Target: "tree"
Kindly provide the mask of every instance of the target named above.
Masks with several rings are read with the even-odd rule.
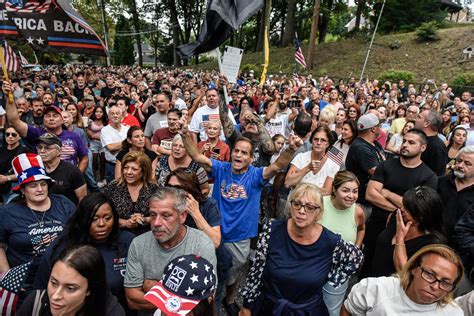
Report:
[[[362,19],[363,14],[366,14],[368,9],[367,2],[369,1],[365,0],[356,0],[355,2],[357,5],[356,14],[356,18],[355,22],[354,31],[356,31],[360,29],[361,17]]]
[[[120,36],[116,34],[114,41],[114,50],[113,61],[115,65],[133,65],[135,60],[134,55],[134,50],[133,43],[128,36]],[[116,27],[116,32],[130,32],[130,27],[129,22],[123,15],[119,15]]]
[[[282,45],[283,47],[288,46],[293,44],[294,34],[295,36],[296,24],[296,10],[297,0],[289,0],[288,2],[287,11],[287,15],[285,25],[285,27],[282,39]]]
[[[140,31],[140,21],[137,8],[136,0],[125,0],[125,5],[126,3],[128,7],[131,12],[134,29],[135,34],[135,39],[137,46],[138,60],[138,64],[143,67],[143,56],[141,42],[141,37],[139,33]]]
[[[447,12],[440,9],[440,0],[419,0],[415,1],[407,0],[387,0],[385,6],[379,25],[378,30],[382,33],[387,33],[401,31],[412,31],[423,23],[431,21],[443,21],[447,14]],[[374,24],[375,23],[380,11],[380,6],[378,5],[374,7],[375,13],[371,18]]]
[[[315,44],[318,27],[319,21],[320,6],[321,2],[320,0],[315,0],[313,15],[312,22],[310,37],[308,52],[309,67],[312,71],[313,68],[314,58],[314,54],[316,43]]]

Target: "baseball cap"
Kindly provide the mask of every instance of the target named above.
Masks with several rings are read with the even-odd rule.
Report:
[[[62,112],[62,111],[59,107],[52,105],[51,105],[47,107],[43,110],[43,115],[50,111],[54,111],[58,113],[59,114],[63,113]]]
[[[56,146],[62,147],[62,143],[60,139],[55,135],[50,133],[44,133],[38,138],[34,140],[34,144],[44,143],[48,145],[58,145]]]
[[[376,126],[379,125],[379,121],[378,117],[375,114],[371,113],[367,113],[369,114],[365,114],[360,117],[357,122],[357,127],[359,131],[367,130]]]
[[[208,260],[196,255],[192,254],[178,257],[170,261],[164,270],[162,280],[145,294],[144,298],[157,307],[167,315],[173,316],[186,315],[202,300],[207,299],[216,288],[216,274],[213,266]]]
[[[84,100],[87,100],[94,101],[94,97],[91,95],[85,95],[84,98]]]

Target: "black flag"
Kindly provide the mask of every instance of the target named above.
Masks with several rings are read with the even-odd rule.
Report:
[[[209,0],[207,6],[205,18],[201,27],[201,31],[198,39],[195,43],[185,44],[177,47],[178,54],[183,58],[188,58],[195,55],[213,50],[220,45],[249,18],[264,6],[264,0]]]
[[[17,40],[20,37],[37,50],[44,51],[54,51],[109,56],[104,44],[95,32],[70,4],[68,0],[0,0],[0,37],[6,37]]]

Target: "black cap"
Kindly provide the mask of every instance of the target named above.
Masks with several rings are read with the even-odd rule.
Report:
[[[36,145],[40,143],[44,143],[48,145],[56,145],[60,147],[62,147],[62,143],[60,139],[55,135],[50,133],[43,133],[39,138],[35,139],[34,144]]]

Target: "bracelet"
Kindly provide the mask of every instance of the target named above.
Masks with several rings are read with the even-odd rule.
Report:
[[[404,247],[407,245],[403,244],[395,244],[395,246],[400,246]]]

